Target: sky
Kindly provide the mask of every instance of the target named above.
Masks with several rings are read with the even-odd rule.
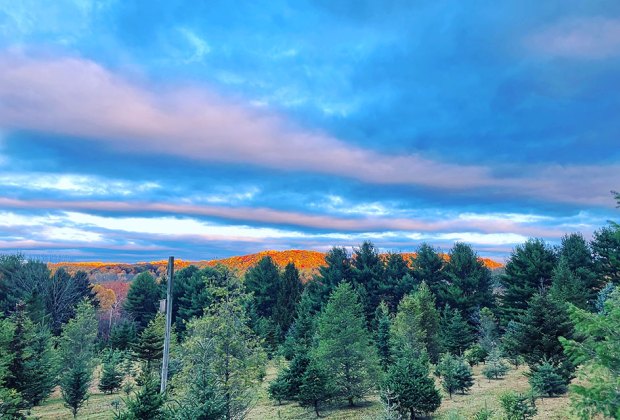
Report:
[[[609,190],[620,190],[620,1],[524,0],[503,2],[446,0],[207,2],[172,0],[56,0],[0,0],[0,253],[19,252],[40,258],[132,262],[164,259],[170,255],[191,260],[220,258],[272,249],[308,249],[324,251],[333,246],[354,247],[369,239],[382,251],[414,251],[423,241],[447,252],[456,240],[469,243],[483,256],[504,260],[515,246],[534,236],[556,245],[566,233],[581,231],[586,238],[619,215]]]

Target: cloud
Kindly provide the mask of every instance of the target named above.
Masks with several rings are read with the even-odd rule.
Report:
[[[620,56],[620,19],[615,19],[603,17],[592,17],[588,18],[577,18],[565,19],[544,28],[526,38],[526,45],[537,53],[547,56],[577,59],[602,59]]]
[[[527,178],[516,179],[497,176],[487,167],[446,163],[429,159],[416,154],[390,155],[350,145],[323,133],[301,130],[275,114],[224,100],[202,89],[157,90],[138,83],[133,83],[91,61],[75,58],[35,59],[13,54],[5,54],[0,57],[0,123],[5,129],[26,129],[73,136],[79,141],[103,142],[115,150],[128,153],[151,153],[175,156],[202,162],[243,163],[284,170],[307,171],[346,177],[373,184],[402,184],[435,188],[471,190],[485,188],[524,196],[547,197],[549,189],[554,191],[550,198],[557,201],[603,205],[610,204],[607,195],[608,186],[620,183],[620,165],[588,167],[589,177],[574,176],[582,169],[578,167],[560,168],[542,181],[538,178],[544,170],[528,167]],[[573,178],[567,180],[567,172]]]

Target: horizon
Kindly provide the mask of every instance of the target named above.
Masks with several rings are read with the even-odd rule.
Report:
[[[113,1],[63,0],[51,5],[11,2],[0,5],[0,253],[18,252],[36,258],[61,256],[72,261],[134,262],[163,260],[170,255],[188,261],[218,259],[270,250],[298,249],[324,252],[333,246],[356,247],[368,239],[381,251],[414,252],[423,241],[447,253],[455,242],[469,242],[481,257],[504,262],[516,246],[533,236],[557,246],[565,233],[580,232],[587,238],[618,216],[611,190],[620,190],[620,121],[617,116],[620,99],[620,3],[607,0],[588,5],[577,1],[509,2],[501,8],[468,7],[455,0],[411,5],[407,2],[338,2],[246,4],[231,6],[221,1],[204,5],[186,1],[120,3]]]

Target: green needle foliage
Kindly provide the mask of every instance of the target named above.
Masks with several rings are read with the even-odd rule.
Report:
[[[557,368],[547,361],[545,361],[539,365],[532,367],[531,373],[528,373],[528,380],[534,394],[538,396],[545,396],[552,397],[566,393],[568,389],[565,378],[559,373]]]
[[[462,358],[447,354],[441,358],[441,359],[438,365],[438,371],[441,377],[442,386],[451,399],[453,393],[460,391],[463,395],[474,385],[472,369]]]

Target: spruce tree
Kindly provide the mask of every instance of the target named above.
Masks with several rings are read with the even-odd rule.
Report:
[[[611,282],[616,285],[620,285],[620,228],[615,225],[609,225],[595,232],[591,243],[594,259],[594,264],[598,279],[603,283]]]
[[[266,319],[271,319],[277,303],[277,299],[280,286],[280,275],[278,267],[269,256],[265,256],[255,265],[248,270],[245,275],[245,285],[248,292],[253,293],[256,311],[257,315]]]
[[[294,321],[295,309],[301,296],[303,289],[298,270],[291,261],[286,266],[282,274],[276,301],[276,306],[274,309],[274,321],[277,327],[278,337],[278,341],[281,342]]]
[[[202,316],[206,307],[210,304],[212,298],[208,288],[206,278],[214,268],[210,267],[206,267],[200,271],[196,266],[192,265],[179,271],[174,277],[173,300],[173,312],[172,316],[177,332],[182,333],[186,330],[186,322],[193,318]]]
[[[506,323],[521,314],[527,309],[529,300],[543,288],[547,288],[551,285],[551,281],[556,263],[556,256],[553,250],[542,239],[531,239],[514,249],[505,267],[505,273],[500,279],[503,289],[501,297],[503,317]]]
[[[434,380],[429,377],[428,365],[419,359],[415,358],[404,357],[398,359],[395,364],[391,366],[384,382],[383,387],[386,392],[381,396],[384,398],[388,395],[402,415],[409,414],[411,419],[415,419],[419,415],[427,415],[437,410],[441,404],[441,396],[435,385]]]
[[[587,288],[583,282],[570,268],[566,257],[561,256],[557,266],[554,270],[552,280],[552,285],[549,291],[551,297],[558,302],[564,302],[571,303],[581,308],[586,308],[590,299],[591,291]]]
[[[578,233],[573,233],[563,237],[559,251],[559,257],[566,261],[568,268],[575,278],[577,283],[585,292],[585,301],[590,304],[594,301],[596,294],[601,287],[603,283],[596,272],[592,250],[582,234]]]
[[[123,411],[115,415],[115,420],[161,420],[165,419],[163,407],[165,400],[165,396],[160,393],[160,385],[152,373],[144,372],[137,378],[137,383],[139,387],[133,398],[129,398],[126,402],[126,406]]]
[[[504,412],[504,419],[509,420],[525,420],[532,419],[537,414],[537,410],[532,398],[526,395],[520,394],[510,391],[500,396],[500,403]]]
[[[582,365],[579,371],[581,382],[570,387],[574,406],[582,418],[594,418],[600,415],[611,418],[620,418],[620,393],[618,385],[620,381],[620,336],[617,331],[620,324],[620,289],[616,289],[606,301],[604,311],[594,314],[569,304],[569,312],[571,320],[575,326],[575,340],[562,337],[560,340],[566,352],[576,364]]]
[[[528,381],[535,395],[552,397],[566,393],[568,389],[565,378],[559,373],[557,368],[547,361],[545,361],[540,364],[532,367],[531,371],[528,374]]]
[[[447,281],[445,288],[441,291],[442,295],[441,301],[448,304],[453,308],[458,309],[468,320],[480,307],[490,307],[494,305],[494,300],[492,292],[491,272],[483,263],[470,245],[462,243],[456,243],[449,253],[449,259],[443,271]]]
[[[134,278],[129,289],[124,305],[125,310],[131,315],[136,324],[138,332],[142,331],[156,315],[159,307],[159,302],[161,295],[161,290],[154,278],[149,272],[143,272]]]
[[[295,355],[302,353],[307,354],[312,346],[312,343],[316,328],[315,323],[315,318],[313,312],[313,303],[312,296],[306,291],[302,294],[299,305],[297,305],[295,318],[291,327],[287,333],[285,340],[282,346],[282,353],[287,360],[293,359]]]
[[[133,348],[134,357],[140,361],[145,363],[145,366],[148,371],[158,367],[162,359],[164,343],[165,327],[165,317],[161,314],[157,314],[154,319],[152,319],[146,328],[142,332]]]
[[[116,350],[109,350],[104,353],[103,357],[101,375],[100,381],[98,386],[99,390],[105,393],[113,393],[117,391],[121,388],[124,376],[121,370],[121,366],[122,356],[120,352]]]
[[[334,247],[325,254],[325,265],[318,268],[318,273],[310,283],[306,286],[313,303],[313,310],[318,311],[324,306],[333,290],[342,282],[352,280],[352,274],[351,259],[346,249],[342,247]]]
[[[113,326],[110,333],[109,344],[111,348],[123,351],[130,349],[133,347],[137,339],[137,334],[136,325],[132,320],[123,319],[117,324]]]
[[[503,361],[501,352],[499,348],[495,348],[490,351],[488,356],[484,367],[482,371],[483,375],[488,379],[497,379],[501,378],[505,376],[509,369],[507,365]]]
[[[497,322],[496,318],[492,311],[488,308],[485,307],[480,310],[478,331],[479,333],[479,343],[481,347],[487,354],[499,344],[499,336]]]
[[[386,371],[392,360],[390,327],[392,322],[387,304],[382,301],[376,311],[374,322],[374,331],[375,345],[376,345],[379,358],[379,362],[383,370]]]
[[[412,273],[401,253],[389,253],[386,260],[383,281],[379,286],[379,294],[381,298],[387,305],[391,313],[396,311],[397,306],[403,296],[413,291],[413,284]]]
[[[75,299],[76,303],[81,301],[85,298],[95,308],[99,308],[99,301],[96,293],[93,289],[93,284],[91,284],[88,278],[88,274],[86,272],[79,270],[72,276],[72,280],[76,295]]]
[[[419,284],[424,281],[436,297],[438,299],[443,295],[443,291],[445,280],[445,275],[443,271],[445,263],[444,259],[439,255],[437,251],[429,245],[424,242],[418,249],[415,255],[412,259],[413,276],[417,284]],[[441,308],[445,306],[445,302],[437,300],[437,306]]]
[[[462,355],[465,350],[474,342],[474,337],[470,326],[463,318],[459,310],[451,308],[447,305],[442,313],[441,322],[441,336],[444,349],[455,355]]]
[[[15,389],[6,388],[5,380],[9,372],[8,367],[13,363],[14,354],[9,351],[10,346],[14,336],[15,326],[10,319],[2,319],[0,316],[0,418],[15,419],[24,419],[27,417],[20,411],[26,406],[20,395]]]
[[[394,320],[391,333],[394,344],[394,351],[409,354],[419,354],[424,351],[435,363],[438,359],[440,345],[439,340],[440,318],[438,312],[435,307],[435,298],[425,282],[422,283],[417,291],[412,294],[405,296],[399,305],[397,313]]]
[[[302,376],[297,399],[301,406],[312,406],[317,417],[320,417],[320,404],[332,398],[334,391],[330,380],[330,376],[323,364],[316,360],[312,360]]]
[[[375,246],[370,241],[364,241],[359,249],[355,249],[352,261],[352,284],[359,294],[365,296],[363,301],[366,318],[369,323],[372,319],[375,311],[381,301],[384,281],[384,265]]]
[[[92,381],[94,349],[97,333],[97,323],[94,309],[90,303],[84,301],[77,306],[75,318],[70,320],[63,328],[60,340],[60,349],[62,370],[60,376],[60,386],[63,399],[75,418],[80,408],[87,400],[89,396],[88,390]]]
[[[366,326],[364,312],[357,295],[349,283],[341,283],[334,291],[319,318],[318,325],[318,346],[314,349],[312,357],[323,362],[325,367],[333,378],[335,389],[338,396],[348,401],[349,405],[353,406],[355,401],[369,394],[375,387],[378,371],[378,363],[375,349],[372,345]]]

